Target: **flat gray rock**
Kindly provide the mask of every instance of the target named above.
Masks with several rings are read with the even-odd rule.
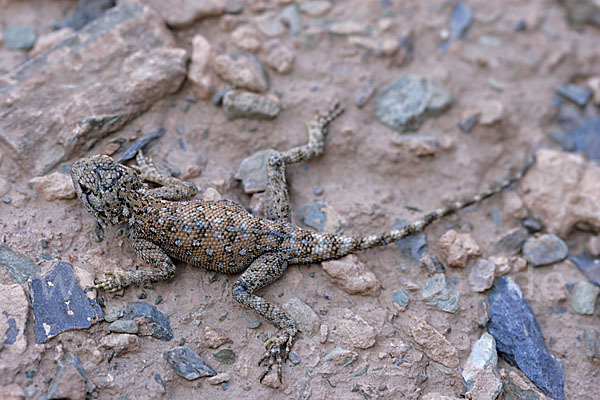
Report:
[[[163,356],[178,375],[190,381],[198,378],[215,376],[217,373],[206,361],[193,350],[186,346],[182,346],[164,352]]]
[[[13,250],[8,245],[0,245],[0,266],[6,269],[18,283],[25,283],[29,278],[40,274],[40,269],[31,259]]]

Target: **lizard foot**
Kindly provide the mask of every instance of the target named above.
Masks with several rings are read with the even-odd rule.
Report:
[[[104,279],[95,280],[93,288],[98,289],[102,289],[108,292],[115,292],[127,286],[124,282],[124,278],[125,274],[117,272],[106,272]]]
[[[148,180],[153,181],[153,177],[159,176],[160,172],[156,168],[151,157],[147,157],[143,155],[143,151],[139,150],[136,156],[137,165],[130,166],[139,173],[142,180]]]
[[[261,382],[271,369],[276,362],[277,368],[277,375],[280,382],[282,381],[282,364],[287,358],[291,349],[297,330],[294,326],[286,329],[281,329],[278,334],[272,337],[265,342],[265,346],[266,350],[259,362],[259,366],[266,360],[267,364],[264,371],[261,375],[259,380]]]

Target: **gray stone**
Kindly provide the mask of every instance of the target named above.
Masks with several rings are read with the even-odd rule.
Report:
[[[358,358],[358,354],[356,352],[338,347],[331,351],[331,352],[324,356],[324,361],[328,362],[332,362],[337,365],[344,367],[349,365],[354,362]]]
[[[474,14],[472,8],[465,2],[457,2],[453,10],[451,18],[450,31],[450,39],[453,40],[460,38],[463,38],[470,27],[474,19]]]
[[[10,73],[0,86],[0,143],[21,167],[36,175],[44,174],[54,167],[77,154],[89,143],[98,140],[119,129],[153,105],[158,100],[178,90],[186,75],[186,50],[174,48],[175,41],[161,19],[150,8],[140,4],[125,2],[104,13],[100,18]]]
[[[522,248],[524,243],[527,239],[529,235],[527,230],[523,228],[514,228],[502,236],[498,242],[496,243],[495,248],[498,252],[509,255],[513,255],[519,252]]]
[[[302,30],[302,25],[301,16],[299,12],[298,7],[294,4],[290,4],[282,9],[278,17],[283,21],[284,25],[288,27],[291,36],[297,36]]]
[[[153,305],[140,301],[128,303],[124,315],[126,319],[136,320],[140,319],[143,320],[150,330],[150,335],[158,340],[169,341],[173,338],[173,332],[170,326],[169,318],[159,311],[158,308]]]
[[[566,84],[556,89],[556,92],[560,95],[569,100],[580,106],[584,107],[588,102],[592,96],[592,91],[588,88],[573,84]]]
[[[392,302],[396,304],[401,308],[405,307],[409,302],[409,298],[407,294],[400,287],[398,290],[394,291],[392,298]]]
[[[435,275],[426,281],[422,294],[422,298],[428,307],[442,311],[451,313],[455,313],[458,309],[459,305],[459,292],[447,281],[446,276],[442,273]]]
[[[364,106],[369,100],[374,93],[375,92],[375,88],[372,81],[370,80],[362,85],[357,91],[355,95],[355,104],[359,107]]]
[[[243,118],[258,120],[271,120],[277,117],[280,111],[279,101],[273,96],[266,96],[238,90],[231,90],[226,93],[223,99],[223,110],[228,120]]]
[[[230,349],[222,349],[213,353],[213,357],[219,361],[220,362],[226,365],[230,365],[234,363],[237,359],[237,355]]]
[[[409,75],[387,85],[379,94],[376,99],[375,110],[375,116],[383,123],[400,132],[417,131],[425,118],[438,115],[449,107],[452,99],[449,89],[441,82],[434,80],[428,80],[419,76]]]
[[[600,287],[600,258],[592,258],[584,252],[578,255],[573,255],[569,256],[569,260],[571,260],[589,281],[595,285]]]
[[[267,179],[267,163],[270,156],[278,151],[271,149],[266,150],[262,150],[246,158],[242,161],[238,170],[236,173],[235,178],[242,181],[245,194],[246,193],[254,193],[263,191],[266,189]]]
[[[595,306],[598,296],[600,293],[600,288],[586,281],[580,281],[575,284],[571,304],[573,311],[579,314],[586,315],[593,315],[595,310]]]
[[[29,284],[32,295],[32,305],[34,317],[34,332],[37,344],[42,343],[64,331],[75,329],[88,329],[94,320],[102,319],[102,314],[99,308],[92,305],[90,300],[84,294],[75,276],[71,265],[63,262],[58,262],[48,273],[41,277],[33,277]]]
[[[56,374],[48,391],[47,399],[62,399],[83,400],[86,398],[87,390],[86,386],[87,378],[81,362],[78,357],[68,353],[64,360],[59,362],[57,366]]]
[[[31,277],[37,276],[41,273],[39,267],[29,258],[13,250],[6,245],[0,245],[0,266],[7,270],[14,279],[19,283],[24,283]]]
[[[600,331],[596,328],[592,326],[586,326],[584,329],[584,337],[586,352],[586,356],[590,359],[596,358],[600,360]]]
[[[566,258],[568,252],[568,248],[564,241],[554,234],[545,234],[537,237],[529,238],[524,244],[522,249],[523,257],[534,266],[541,266],[560,261]]]
[[[80,0],[72,13],[62,20],[53,25],[56,29],[66,28],[70,28],[76,31],[79,30],[92,21],[98,18],[107,10],[115,6],[116,0]]]
[[[3,40],[7,48],[14,50],[22,50],[27,51],[31,49],[35,43],[37,36],[35,29],[26,26],[18,25],[9,25],[5,27],[3,34]]]
[[[113,322],[108,326],[108,331],[116,333],[126,333],[133,334],[137,333],[139,329],[137,323],[133,320],[125,319],[121,319]]]
[[[327,208],[326,204],[320,201],[314,201],[316,202],[307,203],[300,206],[297,210],[298,219],[299,219],[301,223],[314,229],[318,231],[318,232],[322,232],[326,224],[327,220],[326,208]]]
[[[208,377],[217,375],[217,373],[205,360],[189,347],[186,346],[182,346],[163,352],[163,356],[168,363],[172,367],[176,374],[190,381],[196,379],[204,377]]]
[[[320,325],[320,320],[317,314],[306,304],[297,298],[292,298],[282,305],[282,309],[288,312],[292,318],[296,321],[297,325],[299,331],[309,336],[313,336],[319,329]]]
[[[471,352],[462,373],[463,378],[466,384],[467,390],[471,392],[472,398],[487,400],[492,400],[497,398],[501,391],[502,387],[502,381],[497,371],[497,363],[498,359],[496,349],[496,344],[493,336],[485,331],[472,347]],[[477,381],[481,379],[481,383]]]
[[[594,0],[565,0],[560,2],[566,9],[569,22],[574,25],[579,26],[585,24],[589,24],[600,28],[600,5]]]
[[[568,125],[566,130],[551,133],[550,138],[561,146],[564,150],[585,155],[583,156],[600,164],[600,117],[597,116],[583,120],[578,112],[573,119],[573,123]]]
[[[427,236],[425,232],[421,231],[399,240],[395,242],[396,245],[399,249],[402,255],[406,260],[416,264],[418,264],[425,253],[426,253],[428,246]],[[398,218],[392,229],[401,229],[407,226],[408,222],[402,219]]]
[[[474,264],[471,269],[468,279],[472,290],[476,292],[482,292],[488,289],[492,286],[495,276],[495,264],[485,259],[479,258]]]

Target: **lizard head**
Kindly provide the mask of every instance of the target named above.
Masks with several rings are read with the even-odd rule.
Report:
[[[125,221],[129,215],[128,196],[141,188],[142,184],[136,172],[130,168],[117,163],[110,157],[103,155],[97,155],[74,162],[72,166],[71,176],[78,195],[87,209],[103,227],[115,225]]]

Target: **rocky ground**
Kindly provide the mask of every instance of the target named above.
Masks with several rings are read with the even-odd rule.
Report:
[[[465,1],[210,0],[206,1],[0,0],[0,338],[0,398],[11,399],[293,398],[522,399],[597,399],[600,368],[600,165],[600,7],[593,0]],[[274,328],[231,298],[232,278],[179,263],[175,279],[108,295],[90,288],[95,278],[113,270],[135,268],[137,258],[125,243],[123,226],[105,232],[103,238],[75,195],[69,173],[71,162],[97,152],[127,159],[141,145],[163,171],[195,183],[204,199],[231,198],[260,215],[264,206],[264,162],[271,149],[285,149],[306,142],[306,121],[339,100],[347,110],[332,126],[323,157],[287,168],[294,222],[316,230],[358,235],[399,227],[452,200],[467,197],[518,171],[532,152],[537,160],[521,183],[492,198],[432,225],[423,233],[394,244],[318,265],[290,266],[284,277],[260,293],[292,313],[301,329],[280,384],[272,373],[259,383],[260,368],[256,365]]]

